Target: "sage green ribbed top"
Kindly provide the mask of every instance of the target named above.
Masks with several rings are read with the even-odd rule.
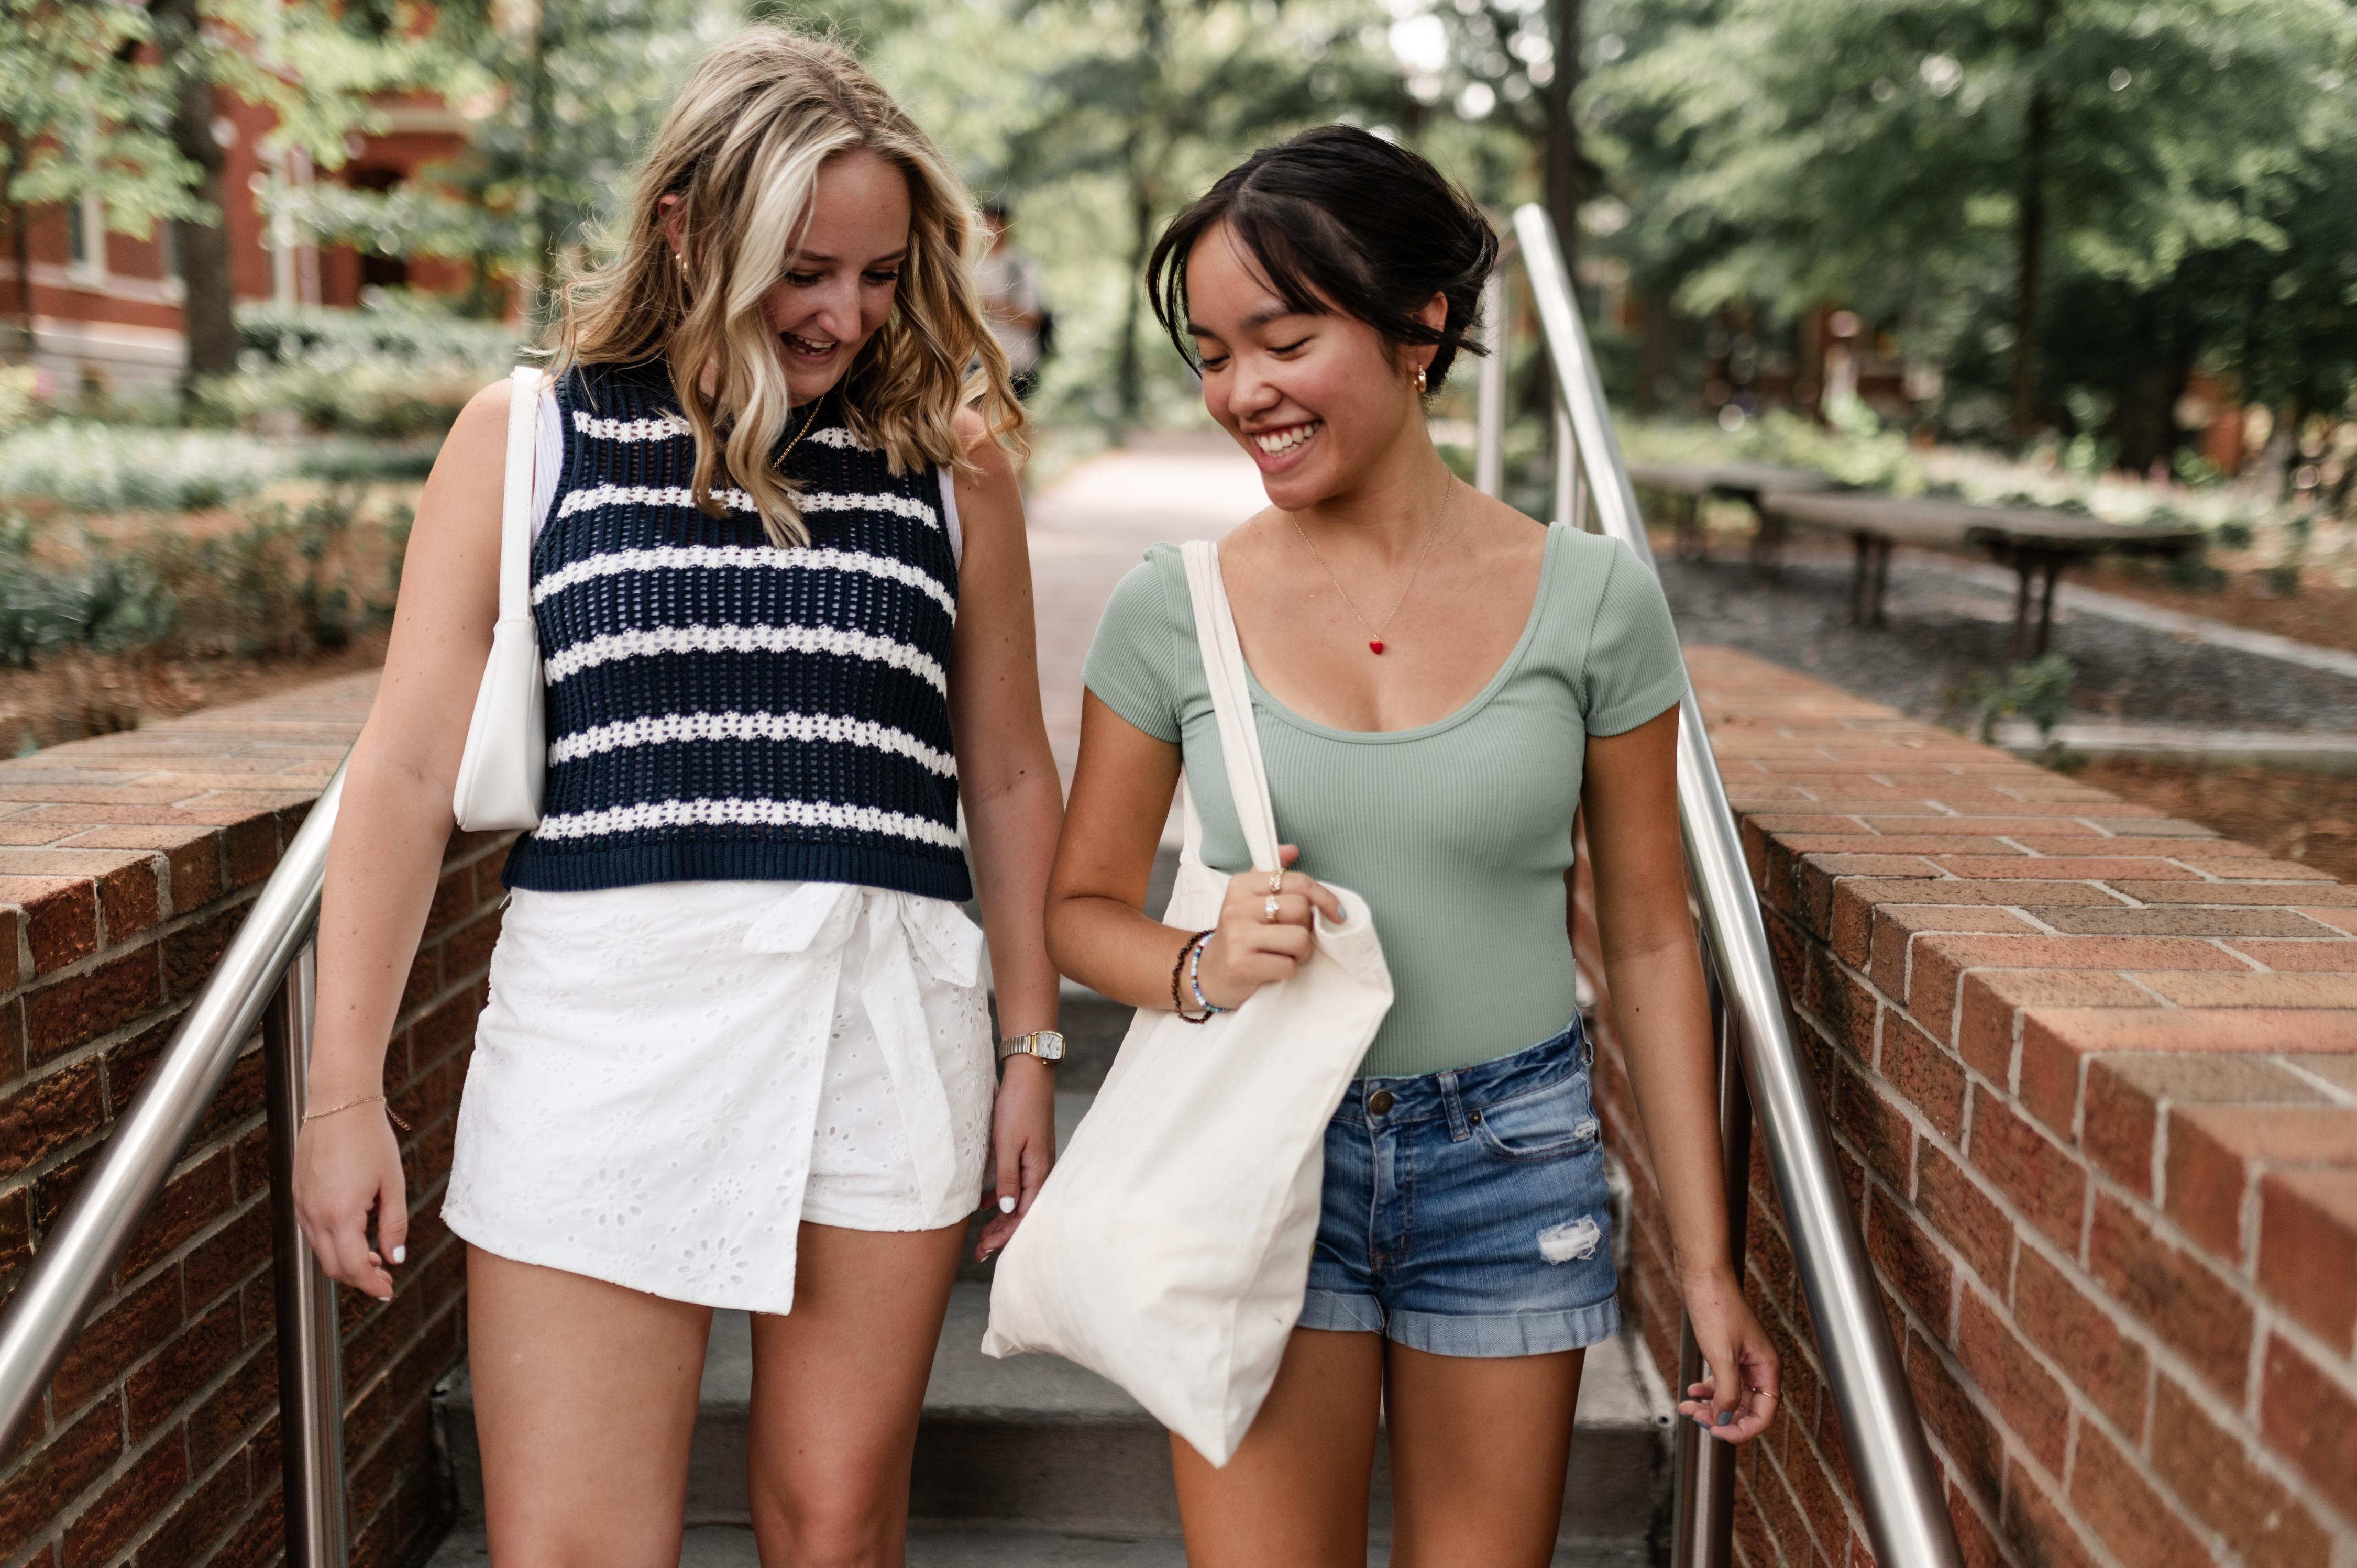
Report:
[[[1570,827],[1581,789],[1586,736],[1622,734],[1677,704],[1687,685],[1674,630],[1659,583],[1620,543],[1556,525],[1550,528],[1537,595],[1521,639],[1487,686],[1459,711],[1432,725],[1393,733],[1337,730],[1290,713],[1253,680],[1253,700],[1280,839],[1301,847],[1297,869],[1357,891],[1370,906],[1397,996],[1360,1069],[1362,1076],[1406,1076],[1461,1068],[1522,1050],[1561,1031],[1576,1011],[1564,876],[1574,858]],[[1083,667],[1087,688],[1138,729],[1181,748],[1204,826],[1206,863],[1232,874],[1251,865],[1231,795],[1179,548],[1157,543],[1115,588]]]

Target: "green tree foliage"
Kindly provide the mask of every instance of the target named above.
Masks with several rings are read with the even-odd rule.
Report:
[[[422,73],[445,98],[462,106],[473,120],[468,149],[424,180],[376,193],[321,183],[300,188],[279,184],[265,195],[270,212],[320,239],[393,255],[428,254],[465,258],[473,264],[475,309],[494,316],[505,307],[503,279],[513,274],[537,283],[551,276],[627,195],[627,174],[699,55],[742,22],[742,12],[726,0],[544,0],[535,7],[459,2],[440,7]]]
[[[156,67],[141,78],[145,91],[136,117],[163,126],[178,156],[185,183],[173,217],[183,284],[188,381],[193,384],[235,371],[238,352],[222,185],[226,158],[220,111],[224,94],[269,110],[277,120],[271,137],[279,147],[302,149],[320,168],[334,169],[345,161],[348,136],[371,124],[375,94],[420,83],[416,18],[409,7],[368,3],[341,7],[328,0],[148,0],[148,41]]]
[[[72,0],[0,0],[0,222],[5,222],[18,284],[17,349],[28,354],[33,347],[30,268],[27,209],[94,194],[102,201],[109,228],[145,238],[157,220],[192,211],[184,165],[160,125],[156,72],[135,58],[151,31],[146,15],[126,6]]]
[[[919,16],[887,9],[836,18],[867,47],[870,64],[956,160],[981,194],[1008,198],[1016,210],[1016,242],[1045,263],[1051,304],[1058,311],[1062,406],[1071,414],[1114,425],[1134,424],[1185,381],[1174,357],[1154,353],[1138,276],[1159,225],[1250,151],[1308,125],[1343,118],[1396,129],[1415,107],[1402,92],[1378,8],[1358,0],[956,0]]]
[[[1684,0],[1674,24],[1594,79],[1598,113],[1629,149],[1637,245],[1683,261],[1678,302],[1695,311],[1747,300],[1792,314],[1832,299],[1909,326],[1941,358],[2006,355],[2012,431],[2021,437],[2052,400],[2038,362],[2061,298],[2072,301],[2072,327],[2092,297],[2144,301],[2190,289],[2201,342],[2217,349],[2233,274],[2277,270],[2301,242],[2341,243],[2305,220],[2357,132],[2357,97],[2346,81],[2357,44],[2357,13],[2341,0]],[[2326,256],[2307,269],[2337,275],[2295,285],[2346,293],[2349,263]]]

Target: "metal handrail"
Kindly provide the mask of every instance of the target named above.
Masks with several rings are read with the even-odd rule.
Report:
[[[341,1427],[340,1357],[333,1290],[295,1223],[290,1178],[311,1038],[313,931],[345,772],[338,766],[231,941],[0,1316],[0,1453],[11,1448],[257,1025],[264,1033],[267,1115],[271,1142],[274,1262],[288,1563],[298,1568],[342,1568],[347,1560]]]
[[[1799,1049],[1740,840],[1692,690],[1683,698],[1676,768],[1681,826],[1722,1016],[1720,1033],[1741,1073],[1722,1072],[1721,1108],[1729,1156],[1730,1223],[1739,1250],[1749,1131],[1742,1101],[1752,1101],[1843,1430],[1868,1535],[1878,1562],[1908,1568],[1960,1568],[1962,1556],[1853,1217],[1808,1059]],[[1591,510],[1598,527],[1652,568],[1652,556],[1557,237],[1544,209],[1531,203],[1513,214],[1517,249],[1537,312],[1555,395],[1555,492],[1558,515],[1570,521]],[[1732,1452],[1687,1430],[1681,1444],[1675,1545],[1679,1563],[1715,1567],[1731,1561]],[[1489,303],[1490,363],[1485,366],[1477,446],[1477,477],[1502,479],[1506,294],[1502,276],[1493,279]]]

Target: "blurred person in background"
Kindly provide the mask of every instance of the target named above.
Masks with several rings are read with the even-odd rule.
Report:
[[[1039,366],[1052,350],[1053,317],[1046,307],[1039,263],[1008,242],[1011,215],[1004,202],[985,202],[980,209],[990,246],[975,270],[975,282],[992,332],[1006,357],[1012,387],[1017,399],[1028,402],[1037,388]]]

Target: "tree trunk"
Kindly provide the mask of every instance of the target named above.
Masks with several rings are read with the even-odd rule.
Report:
[[[1637,300],[1641,318],[1636,361],[1635,407],[1641,414],[1658,413],[1676,393],[1677,373],[1684,358],[1688,324],[1675,307],[1672,289],[1656,285],[1643,290]],[[1665,391],[1663,381],[1672,383]]]
[[[1575,263],[1578,236],[1577,212],[1587,194],[1588,167],[1582,155],[1572,100],[1580,78],[1581,0],[1550,0],[1553,32],[1553,74],[1544,91],[1544,195],[1568,266]]]
[[[150,12],[157,24],[156,41],[168,77],[176,79],[170,132],[176,150],[199,170],[189,190],[211,220],[173,220],[181,270],[187,358],[183,380],[184,397],[200,379],[234,373],[238,360],[226,212],[221,191],[226,152],[214,136],[215,91],[203,59],[197,0],[155,0]]]
[[[543,326],[554,317],[547,285],[551,276],[554,237],[545,184],[546,145],[551,83],[547,58],[551,38],[550,14],[557,0],[540,0],[533,31],[526,96],[527,113],[523,186],[529,209],[533,252],[525,284],[528,290],[526,320]]]
[[[2045,177],[2048,145],[2052,130],[2053,102],[2042,80],[2034,82],[2026,119],[2022,180],[2019,199],[2017,242],[2017,286],[2010,437],[2016,451],[2028,445],[2034,422],[2037,403],[2038,337],[2040,328],[2040,297],[2046,209]],[[2052,0],[2040,7],[2029,43],[2033,70],[2041,69]]]
[[[1130,188],[1133,239],[1127,275],[1131,281],[1124,318],[1117,366],[1117,385],[1120,414],[1125,424],[1135,424],[1142,413],[1142,368],[1138,337],[1145,301],[1142,275],[1152,240],[1153,208],[1150,173],[1142,169],[1134,171]]]

